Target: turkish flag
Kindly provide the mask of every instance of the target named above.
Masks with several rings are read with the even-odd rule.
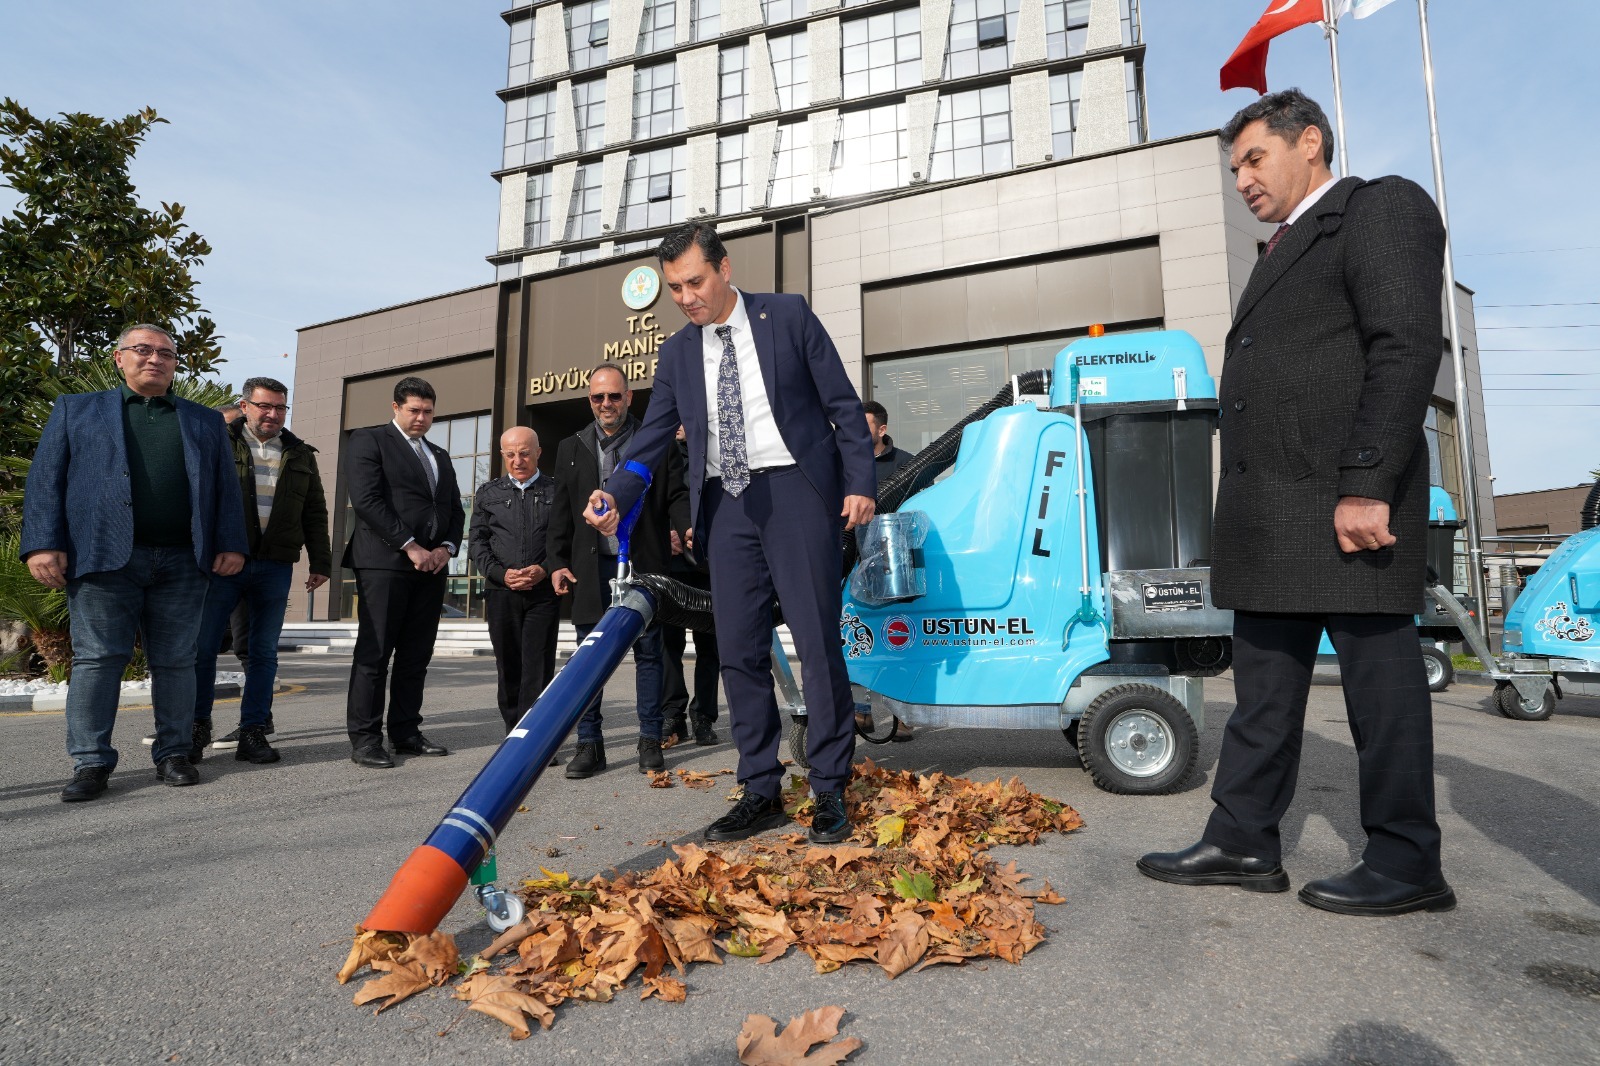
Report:
[[[1250,87],[1262,94],[1267,93],[1266,70],[1269,42],[1273,38],[1295,27],[1325,20],[1324,0],[1273,0],[1268,9],[1248,32],[1220,70],[1220,83],[1223,91],[1237,87]]]

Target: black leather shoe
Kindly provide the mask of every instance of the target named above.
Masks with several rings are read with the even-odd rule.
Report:
[[[79,802],[93,800],[106,791],[112,768],[105,766],[88,766],[76,770],[73,778],[64,788],[61,794],[61,802]]]
[[[396,754],[403,754],[425,756],[447,756],[450,752],[443,746],[432,743],[423,734],[419,733],[409,738],[393,741],[393,748]]]
[[[575,754],[567,765],[565,776],[569,779],[584,779],[595,775],[605,770],[607,766],[603,742],[580,742],[577,746]]]
[[[726,815],[714,821],[705,832],[705,839],[709,841],[731,841],[744,839],[756,834],[785,825],[789,820],[780,799],[768,799],[746,792]]]
[[[1457,902],[1454,892],[1440,875],[1425,885],[1413,885],[1390,878],[1359,863],[1343,874],[1306,883],[1297,894],[1302,902],[1321,909],[1342,914],[1373,916],[1395,915],[1421,910],[1436,912],[1454,909]]]
[[[850,837],[854,829],[848,818],[842,791],[825,791],[816,794],[812,823],[809,833],[809,841],[814,844],[838,843]]]
[[[715,746],[719,741],[711,722],[705,719],[697,717],[693,721],[693,729],[694,741],[697,746]]]
[[[393,768],[395,764],[392,758],[381,746],[374,745],[363,748],[356,749],[352,752],[351,759],[357,765],[369,768]]]
[[[178,787],[195,785],[200,781],[198,771],[187,757],[179,755],[161,760],[156,769],[157,778],[170,786]]]
[[[664,759],[662,753],[662,742],[656,738],[641,737],[638,742],[638,764],[641,773],[654,773],[664,769]]]
[[[209,719],[204,720],[196,719],[193,724],[192,730],[191,747],[188,757],[191,763],[197,763],[203,759],[205,748],[211,744],[213,735],[212,724]]]
[[[1288,876],[1277,862],[1233,854],[1202,841],[1180,852],[1146,854],[1136,863],[1140,872],[1156,880],[1183,885],[1235,885],[1254,892],[1286,892],[1290,885]]]

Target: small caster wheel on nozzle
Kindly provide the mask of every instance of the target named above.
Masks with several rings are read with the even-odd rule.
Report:
[[[503,933],[522,921],[525,914],[525,905],[518,896],[495,885],[488,884],[479,886],[476,891],[477,897],[485,909],[487,925],[496,933]]]

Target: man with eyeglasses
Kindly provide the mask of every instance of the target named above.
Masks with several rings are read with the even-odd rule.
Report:
[[[249,557],[239,574],[214,580],[205,603],[196,668],[195,747],[191,757],[197,761],[211,736],[216,662],[232,611],[241,606],[248,620],[235,637],[246,666],[238,729],[222,740],[235,746],[235,759],[261,765],[277,762],[280,756],[267,740],[277,666],[277,643],[283,625],[293,568],[304,547],[309,559],[308,594],[328,582],[331,569],[328,511],[314,448],[283,427],[289,410],[287,386],[269,377],[252,377],[243,384],[242,417],[231,425],[229,432],[250,549]]]
[[[587,637],[610,605],[609,583],[617,571],[617,537],[600,534],[582,518],[590,497],[620,464],[639,424],[630,411],[633,395],[620,368],[604,363],[589,374],[588,395],[595,421],[559,444],[554,471],[557,485],[547,542],[548,564],[556,594],[572,593],[571,614],[580,642]],[[635,571],[668,574],[671,556],[670,531],[688,527],[688,498],[683,461],[671,448],[652,463],[653,480],[629,546]],[[639,724],[638,763],[641,773],[664,769],[661,745],[664,678],[663,643],[659,624],[651,624],[635,642],[636,710]],[[576,752],[565,772],[569,779],[587,778],[607,769],[599,696],[578,720]]]
[[[249,546],[224,421],[215,411],[170,394],[179,356],[172,335],[160,326],[140,323],[123,331],[112,356],[126,383],[117,390],[60,396],[42,434],[27,479],[20,553],[38,582],[67,592],[74,657],[66,707],[68,749],[75,774],[60,796],[65,803],[92,800],[104,792],[119,755],[111,743],[123,673],[139,637],[149,665],[157,738],[151,750],[158,779],[171,786],[193,786],[200,778],[193,764],[196,650],[203,604],[212,575],[226,578],[240,571]]]

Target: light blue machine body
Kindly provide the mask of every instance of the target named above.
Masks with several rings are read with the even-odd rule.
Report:
[[[1595,671],[1600,671],[1600,526],[1569,536],[1532,575],[1504,620],[1503,649],[1508,656],[1547,656],[1556,659],[1590,659]]]
[[[1111,659],[1112,617],[1094,494],[1118,489],[1094,483],[1087,436],[1071,415],[1076,384],[1087,423],[1097,405],[1171,410],[1191,400],[1208,400],[1214,409],[1217,392],[1199,345],[1185,333],[1167,331],[1076,340],[1055,356],[1047,411],[1024,401],[967,426],[949,476],[906,500],[899,510],[924,515],[928,526],[919,554],[927,591],[913,598],[873,606],[846,587],[841,629],[850,681],[890,700],[897,715],[907,716],[899,704],[970,708],[1031,706],[1041,711],[1063,706],[1080,677]],[[1040,724],[1037,720],[972,720],[973,725]]]

